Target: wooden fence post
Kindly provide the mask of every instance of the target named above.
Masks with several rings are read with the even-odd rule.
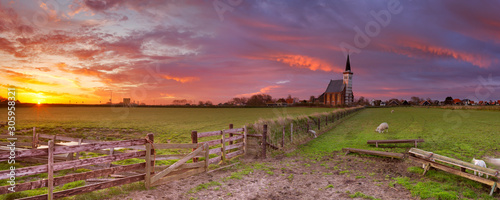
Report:
[[[321,121],[319,117],[318,119],[318,130],[320,130],[321,126]]]
[[[283,126],[282,136],[281,145],[282,149],[284,146],[285,136],[285,132],[286,126]]]
[[[193,144],[197,144],[198,142],[198,140],[197,131],[195,130],[191,132],[191,136],[192,142]],[[193,162],[197,162],[198,160],[198,158],[193,158],[193,160],[192,158]],[[193,148],[192,151],[196,150],[196,148]]]
[[[33,127],[33,132],[32,145],[32,149],[38,148],[37,147],[37,142],[36,131],[36,127]]]
[[[209,147],[208,143],[204,143],[205,157],[205,172],[209,171],[208,170],[209,162]]]
[[[146,143],[145,146],[146,146],[145,167],[145,185],[146,189],[148,189],[149,191],[151,184],[151,145],[150,143]]]
[[[114,154],[114,148],[110,148],[109,153],[110,156]],[[105,167],[110,168],[112,164],[112,163],[111,162],[107,163],[107,166]]]
[[[267,140],[266,142],[267,134],[267,124],[266,124],[264,125],[263,126],[262,142],[262,156],[265,160],[266,156],[266,152]]]
[[[75,155],[75,160],[79,160],[80,152],[76,152]],[[80,137],[78,140],[78,145],[79,147],[82,143],[82,139]],[[73,170],[76,170],[78,168],[73,168]]]
[[[233,129],[233,124],[229,124],[229,129]],[[229,133],[229,137],[233,137],[234,134],[233,133]],[[229,145],[232,145],[233,143],[233,141],[231,141],[230,140]]]
[[[151,172],[154,171],[154,166],[151,166],[152,161],[155,162],[153,161],[155,160],[151,160],[151,155],[154,154],[155,149],[152,149],[153,147],[151,143],[154,143],[154,134],[150,133],[147,135],[148,140],[145,145],[146,145],[146,160],[145,167],[146,165],[145,174],[145,185],[147,189],[149,189],[151,185]]]
[[[222,150],[221,148],[222,152],[221,150],[222,154],[221,160],[223,163],[226,159],[226,147],[225,142],[226,144],[225,139],[225,133],[222,131],[220,131],[220,133],[222,136],[221,142],[222,144]]]
[[[328,116],[325,116],[325,126],[329,125],[328,124]]]
[[[48,173],[48,183],[47,188],[48,186],[48,200],[52,200],[53,198],[54,180],[54,171],[53,167],[54,161],[54,140],[50,140],[48,143],[48,163],[47,167]]]
[[[243,142],[243,155],[246,155],[247,151],[247,128],[245,124],[244,129],[243,137],[244,135]]]
[[[290,141],[292,144],[293,140],[293,121],[290,125]]]

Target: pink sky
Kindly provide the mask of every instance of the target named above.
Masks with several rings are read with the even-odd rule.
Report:
[[[496,11],[500,6],[498,2],[447,1],[435,2],[405,1],[236,1],[214,0],[205,1],[65,0],[14,1],[1,0],[0,7],[0,91],[0,96],[6,96],[9,84],[18,87],[18,98],[25,102],[58,103],[104,103],[108,101],[112,90],[114,104],[126,98],[150,104],[167,104],[176,99],[186,99],[194,102],[210,100],[216,103],[227,101],[234,97],[265,93],[277,98],[285,97],[289,94],[302,99],[320,95],[325,90],[330,79],[341,79],[346,59],[346,45],[350,49],[354,96],[363,96],[370,99],[409,98],[413,96],[443,100],[447,96],[477,100],[500,100],[500,14]]]

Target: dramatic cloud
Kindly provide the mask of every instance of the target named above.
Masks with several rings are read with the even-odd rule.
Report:
[[[239,4],[223,1],[228,10],[216,9],[211,1],[143,0],[88,0],[54,1],[42,0],[38,1],[1,1],[0,6],[0,53],[2,88],[12,85],[22,88],[26,95],[20,95],[23,101],[107,103],[112,97],[114,104],[127,97],[144,103],[167,104],[178,98],[194,102],[210,100],[216,103],[227,101],[234,97],[265,93],[277,98],[285,97],[289,94],[302,99],[320,95],[331,79],[341,79],[346,60],[345,54],[350,53],[354,96],[364,96],[371,99],[408,98],[415,96],[443,100],[447,96],[485,100],[500,99],[500,15],[497,10],[500,3],[495,1],[479,3],[475,2],[387,0],[381,1],[244,1]]]

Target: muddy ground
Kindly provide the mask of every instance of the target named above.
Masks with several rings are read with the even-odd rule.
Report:
[[[405,176],[415,178],[420,175],[408,172],[407,167],[419,165],[406,160],[362,156],[355,154],[345,155],[341,152],[335,152],[319,161],[308,159],[298,155],[290,156],[278,156],[264,160],[256,160],[244,158],[240,158],[240,164],[230,168],[216,171],[211,173],[198,175],[166,184],[147,191],[137,191],[113,198],[114,200],[135,199],[153,200],[158,199],[260,199],[367,199],[373,198],[384,199],[419,199],[411,196],[410,192],[400,185],[394,183],[393,177]],[[196,190],[197,185],[210,182],[215,183],[210,186]],[[240,175],[241,179],[227,177],[236,177]],[[357,198],[353,196],[358,192]],[[246,176],[244,172],[249,172]]]

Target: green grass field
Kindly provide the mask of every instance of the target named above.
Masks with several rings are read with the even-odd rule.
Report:
[[[486,155],[500,157],[499,151],[500,145],[500,112],[492,111],[462,110],[454,110],[434,108],[371,108],[363,110],[325,134],[305,145],[302,148],[305,153],[328,153],[334,151],[339,151],[345,147],[369,149],[378,150],[373,146],[368,146],[365,141],[370,140],[399,139],[413,139],[422,138],[426,142],[419,144],[419,148],[436,153],[468,161],[474,157],[479,158]],[[378,133],[373,130],[382,122],[387,122],[389,125],[389,132],[382,133]],[[391,148],[387,150],[397,152],[405,152],[414,145],[411,144],[397,144],[397,146],[408,148]],[[394,113],[389,112],[394,109]],[[388,146],[394,146],[389,143]]]
[[[366,144],[366,140],[401,139],[411,139],[422,138],[426,142],[418,144],[420,149],[469,162],[474,158],[481,159],[486,156],[500,158],[500,112],[496,111],[464,110],[455,110],[435,108],[373,108],[362,110],[331,130],[308,143],[299,147],[300,154],[312,159],[318,159],[346,147],[405,153],[414,146],[410,144],[397,144],[395,149],[393,143],[386,146],[392,148],[377,148]],[[497,199],[488,195],[489,187],[468,179],[441,171],[431,170],[426,176],[419,179],[413,180],[407,177],[395,177],[393,182],[401,185],[410,191],[412,195],[424,199]],[[390,128],[388,133],[378,133],[373,130],[382,122],[387,122]],[[409,167],[407,171],[421,175],[423,171],[416,163],[414,167]],[[394,113],[389,112],[394,109]]]
[[[53,128],[57,127],[68,128],[72,128],[77,127],[81,128],[96,127],[114,129],[132,129],[142,131],[147,131],[155,133],[155,137],[162,142],[169,140],[173,142],[190,142],[190,135],[192,130],[196,130],[200,132],[227,129],[229,124],[233,123],[236,128],[249,123],[253,123],[260,119],[276,118],[289,115],[290,116],[307,115],[312,113],[330,111],[334,109],[330,108],[307,108],[301,107],[279,108],[146,108],[142,107],[138,108],[110,107],[42,107],[20,108],[16,109],[16,119],[17,129],[36,127],[45,128]],[[7,119],[7,112],[1,112],[0,119]]]

